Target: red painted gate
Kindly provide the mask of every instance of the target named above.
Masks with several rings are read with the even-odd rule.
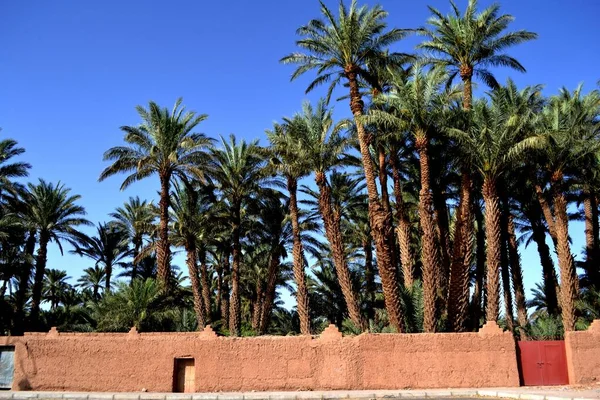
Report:
[[[540,386],[565,385],[569,383],[568,376],[565,347],[564,341],[518,341],[519,364],[519,368],[521,376],[521,383],[525,386]]]

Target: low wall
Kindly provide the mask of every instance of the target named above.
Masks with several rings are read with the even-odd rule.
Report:
[[[565,345],[568,369],[570,384],[587,384],[600,382],[600,320],[595,320],[586,331],[567,332],[565,336]]]
[[[477,333],[403,334],[364,334],[353,337],[344,337],[331,325],[318,339],[309,336],[281,337],[232,338],[217,337],[210,328],[198,333],[138,333],[134,330],[128,334],[93,333],[59,333],[53,329],[48,333],[0,338],[0,345],[15,345],[15,371],[13,390],[112,391],[130,391],[169,392],[173,390],[175,358],[193,357],[195,361],[195,391],[359,389],[386,389],[460,387],[507,387],[519,385],[515,343],[511,334],[490,323]]]

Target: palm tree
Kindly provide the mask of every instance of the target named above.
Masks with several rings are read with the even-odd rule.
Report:
[[[369,115],[362,118],[368,123],[373,123],[385,126],[399,131],[408,130],[412,133],[419,156],[419,161],[421,186],[419,194],[419,215],[423,232],[422,255],[422,267],[424,302],[425,309],[424,316],[424,328],[426,332],[434,332],[436,325],[436,274],[440,267],[440,257],[438,245],[436,241],[435,225],[433,217],[433,199],[431,187],[430,142],[432,137],[439,129],[436,125],[450,99],[456,94],[452,91],[442,91],[443,84],[447,79],[445,72],[440,70],[434,70],[427,73],[417,65],[412,72],[411,79],[407,80],[402,77],[393,81],[394,87],[389,95],[383,95],[374,100],[376,104],[382,102],[388,105],[387,110],[371,109]]]
[[[17,142],[12,139],[5,139],[0,141],[0,194],[5,191],[14,191],[15,185],[11,178],[19,178],[28,176],[28,171],[31,167],[31,165],[25,162],[8,162],[12,158],[18,156],[24,153],[25,149],[17,146]]]
[[[160,222],[158,234],[159,240],[157,248],[158,278],[160,283],[168,287],[170,271],[170,250],[168,237],[169,195],[170,182],[173,177],[185,179],[189,177],[203,178],[208,156],[206,150],[211,144],[211,140],[203,134],[191,132],[208,116],[204,114],[199,115],[192,111],[185,112],[185,107],[181,107],[182,99],[176,101],[172,111],[161,108],[154,102],[149,102],[148,109],[139,106],[135,107],[142,120],[140,126],[122,126],[121,129],[125,134],[124,140],[130,145],[114,147],[104,152],[104,161],[114,161],[100,175],[100,181],[121,172],[129,173],[121,185],[121,191],[134,182],[158,173],[160,182],[160,193],[159,212]]]
[[[491,105],[484,101],[477,102],[472,114],[473,120],[469,131],[452,128],[447,132],[457,140],[465,157],[469,159],[471,163],[483,179],[482,193],[485,205],[487,284],[486,292],[487,297],[486,321],[497,321],[499,316],[499,288],[501,253],[501,215],[499,190],[498,185],[512,165],[523,158],[527,151],[539,144],[539,138],[531,136],[534,116],[537,110],[536,103],[541,87],[528,87],[519,92],[513,82],[509,80],[505,88],[500,88],[491,93]]]
[[[36,257],[34,283],[32,292],[31,319],[34,324],[38,322],[39,314],[39,307],[42,293],[43,281],[46,269],[47,257],[47,246],[52,241],[56,242],[62,254],[63,250],[61,242],[66,241],[74,246],[87,238],[76,228],[92,224],[82,216],[86,215],[84,207],[75,204],[82,197],[78,195],[70,195],[70,189],[59,183],[55,185],[40,179],[38,184],[28,183],[28,192],[23,196],[27,205],[26,218],[26,223],[29,229],[34,229],[39,237],[38,251]]]
[[[228,216],[231,226],[232,254],[232,263],[231,292],[229,316],[229,330],[231,335],[239,337],[241,320],[240,307],[240,274],[242,223],[242,211],[251,203],[256,200],[261,188],[273,184],[276,180],[266,176],[264,172],[264,160],[260,155],[259,148],[256,141],[248,143],[242,140],[238,143],[235,136],[231,135],[229,142],[221,138],[222,149],[215,149],[211,152],[212,157],[208,171],[215,184],[217,190],[221,195],[227,209]]]
[[[43,286],[43,299],[51,303],[51,311],[55,311],[59,304],[63,299],[66,292],[70,287],[67,281],[72,277],[67,276],[66,271],[55,269],[48,269],[44,277]]]
[[[582,167],[581,162],[588,159],[589,154],[597,152],[600,147],[599,137],[600,133],[600,125],[597,121],[600,113],[600,92],[593,91],[586,95],[582,94],[581,84],[572,93],[566,89],[561,89],[560,94],[550,99],[550,104],[545,108],[538,128],[541,134],[547,141],[540,161],[542,169],[550,178],[550,191],[553,195],[553,212],[552,220],[556,237],[556,244],[560,273],[560,303],[562,311],[562,320],[565,331],[571,331],[575,329],[574,303],[577,296],[577,278],[569,241],[567,205],[565,194],[568,182],[565,178],[572,170],[579,171]]]
[[[369,217],[375,243],[377,257],[385,298],[386,308],[392,325],[401,332],[403,319],[396,266],[392,264],[393,251],[387,238],[393,230],[390,216],[386,212],[379,196],[375,175],[370,153],[370,140],[360,119],[364,106],[359,88],[359,81],[363,80],[375,87],[378,86],[376,74],[369,72],[369,66],[379,66],[386,63],[400,64],[406,59],[405,55],[388,53],[387,47],[407,35],[410,30],[396,29],[386,30],[385,20],[387,13],[379,5],[369,9],[366,5],[358,8],[357,1],[353,0],[349,9],[340,1],[338,19],[321,1],[321,11],[325,20],[314,19],[296,31],[303,37],[295,43],[307,53],[293,53],[283,58],[280,62],[299,64],[292,76],[292,80],[311,70],[317,70],[317,78],[307,87],[307,92],[324,83],[331,82],[328,90],[327,101],[333,90],[344,79],[349,85],[350,107],[355,120],[363,167],[366,180],[369,199]]]
[[[345,152],[349,146],[347,138],[340,134],[341,124],[333,125],[332,110],[327,109],[324,100],[320,100],[315,110],[308,102],[304,102],[302,112],[289,121],[290,128],[302,144],[304,159],[308,161],[310,169],[314,171],[316,184],[319,189],[318,200],[318,208],[322,218],[326,236],[330,245],[336,273],[340,281],[341,288],[351,320],[359,329],[366,329],[366,324],[360,313],[360,308],[356,294],[353,288],[347,263],[341,229],[341,213],[335,209],[332,194],[332,187],[326,175],[328,171],[337,166],[343,165],[347,159]]]
[[[204,328],[206,321],[206,313],[198,269],[198,254],[197,233],[200,219],[205,216],[200,215],[200,208],[199,197],[196,189],[192,187],[190,183],[186,182],[183,187],[176,183],[175,190],[171,192],[171,199],[173,228],[172,243],[176,246],[184,247],[187,255],[186,263],[187,263],[192,290],[194,306],[199,330]]]
[[[122,207],[118,207],[115,212],[108,214],[115,220],[111,223],[115,224],[120,228],[127,240],[133,245],[131,254],[133,261],[132,260],[131,282],[137,277],[137,258],[144,243],[145,236],[150,235],[154,228],[154,222],[156,215],[153,204],[141,199],[137,196],[129,199]]]
[[[270,143],[273,157],[271,163],[284,177],[289,195],[288,205],[293,234],[293,269],[296,288],[297,311],[300,321],[300,332],[304,335],[310,335],[310,313],[304,263],[304,253],[300,231],[297,192],[298,180],[307,175],[309,171],[308,161],[299,136],[293,128],[293,120],[285,119],[283,125],[275,124],[273,130],[266,133]]]
[[[477,0],[469,0],[466,10],[462,16],[455,3],[451,1],[452,13],[445,16],[433,6],[427,6],[432,14],[427,22],[431,28],[423,28],[418,32],[429,38],[416,47],[427,52],[424,61],[449,72],[448,78],[451,82],[458,74],[463,82],[463,109],[470,109],[472,102],[472,79],[474,75],[491,88],[497,88],[499,85],[489,67],[508,67],[524,73],[526,69],[514,58],[503,52],[510,47],[537,38],[537,34],[523,30],[508,33],[504,32],[515,18],[511,15],[505,14],[499,16],[500,4],[493,4],[477,14]]]
[[[108,223],[99,223],[97,227],[97,234],[94,236],[75,245],[75,248],[71,252],[90,259],[94,261],[96,266],[100,265],[104,267],[105,277],[105,292],[110,292],[112,273],[115,267],[123,267],[127,265],[124,261],[130,254],[128,243],[124,240],[126,232],[122,231],[119,225]]]
[[[80,287],[83,291],[88,290],[92,293],[92,299],[97,302],[102,297],[100,293],[105,287],[103,284],[106,278],[105,268],[96,264],[94,267],[89,267],[83,270],[82,276],[77,280],[78,284],[76,286]]]

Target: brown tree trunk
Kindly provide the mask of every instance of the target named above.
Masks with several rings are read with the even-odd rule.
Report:
[[[536,183],[535,187],[537,198],[543,213],[550,235],[555,246],[556,246],[557,236],[555,228],[555,221],[552,212],[551,208],[540,185]]]
[[[515,325],[514,323],[513,302],[510,278],[511,273],[509,264],[508,243],[508,219],[506,199],[505,195],[503,193],[503,206],[501,212],[501,272],[503,297],[505,309],[505,318],[508,330],[514,332]]]
[[[483,188],[482,192],[485,204],[485,216],[486,236],[487,250],[486,254],[487,274],[487,279],[486,293],[487,297],[486,314],[486,321],[497,321],[499,317],[500,264],[501,260],[501,212],[500,212],[496,182],[493,178],[484,177]]]
[[[258,333],[261,323],[262,312],[264,303],[263,293],[262,289],[262,285],[260,281],[256,285],[256,298],[253,309],[251,325],[254,332]]]
[[[459,73],[463,82],[463,109],[470,110],[472,105],[472,85],[473,67],[469,65],[462,64],[459,69]]]
[[[396,151],[392,150],[390,157],[390,162],[394,185],[394,195],[396,202],[396,216],[398,223],[397,229],[398,242],[400,250],[400,262],[403,274],[404,286],[408,288],[412,287],[414,282],[414,262],[412,253],[410,233],[410,222],[404,204],[402,192],[402,187],[399,169],[399,161]]]
[[[346,258],[340,225],[341,221],[341,215],[332,208],[331,199],[331,192],[324,173],[318,171],[315,176],[320,193],[319,200],[319,206],[325,229],[326,236],[329,242],[337,275],[342,293],[348,310],[349,316],[355,326],[362,330],[366,330],[366,324],[361,315],[356,293],[354,290]]]
[[[474,330],[478,330],[480,326],[480,322],[483,308],[482,307],[483,295],[485,286],[484,281],[486,270],[485,266],[486,256],[486,249],[485,238],[486,236],[484,224],[484,217],[482,212],[480,203],[476,201],[475,213],[475,217],[477,225],[476,242],[477,242],[476,263],[475,278],[474,291],[471,303],[472,317],[471,325]]]
[[[156,252],[157,256],[157,274],[158,280],[166,290],[169,290],[170,282],[170,247],[168,235],[169,213],[169,204],[170,200],[169,193],[169,188],[170,174],[164,174],[160,176],[161,188],[159,206],[160,213],[159,232],[159,239]]]
[[[25,306],[30,277],[33,267],[32,261],[36,242],[36,231],[32,230],[28,234],[24,249],[25,257],[25,261],[22,268],[19,271],[19,284],[18,289],[15,295],[15,318],[13,322],[13,328],[11,333],[14,335],[21,335],[24,333],[25,323]]]
[[[133,250],[132,256],[133,260],[131,266],[132,264],[131,278],[130,282],[130,286],[133,286],[133,282],[137,276],[137,266],[138,262],[137,259],[142,245],[141,240],[136,238],[133,242],[134,245]]]
[[[546,231],[540,218],[536,218],[532,215],[527,215],[532,228],[532,237],[536,244],[542,267],[543,276],[544,292],[546,298],[547,310],[550,315],[558,316],[559,312],[558,297],[557,292],[558,282],[554,265],[551,255],[550,249],[546,242]]]
[[[240,304],[241,304],[239,283],[240,281],[241,245],[240,238],[241,234],[240,231],[241,227],[240,206],[239,204],[235,204],[232,219],[233,228],[232,231],[232,241],[233,249],[232,256],[231,287],[229,318],[229,334],[232,336],[240,336],[241,318],[241,313]]]
[[[448,298],[448,320],[450,324],[450,328],[455,332],[462,332],[466,330],[466,323],[468,315],[469,297],[469,279],[470,267],[472,256],[467,256],[472,253],[472,247],[466,243],[472,240],[468,235],[472,235],[471,229],[469,229],[468,224],[472,225],[471,198],[472,183],[470,173],[463,169],[461,180],[460,200],[457,210],[457,217],[455,225],[455,232],[452,265],[450,269],[450,278]]]
[[[404,331],[403,314],[399,289],[399,281],[396,267],[392,262],[393,255],[387,239],[392,231],[391,219],[386,213],[380,200],[377,187],[369,150],[370,140],[360,119],[363,113],[363,104],[359,90],[357,78],[357,68],[351,65],[346,67],[345,74],[349,82],[350,94],[350,106],[356,125],[358,139],[369,199],[369,216],[372,233],[374,239],[380,276],[383,288],[385,305],[391,325],[399,332]]]
[[[416,139],[415,143],[420,159],[421,187],[419,198],[419,215],[423,232],[422,245],[422,272],[424,304],[424,328],[425,332],[435,332],[437,323],[436,318],[436,273],[439,269],[439,256],[433,219],[432,210],[433,201],[430,186],[430,171],[428,151],[428,140],[425,132],[420,132],[415,135]]]
[[[378,146],[378,173],[381,191],[381,201],[384,210],[389,219],[389,225],[393,228],[388,232],[387,239],[388,246],[391,250],[391,265],[396,267],[398,262],[398,258],[396,243],[396,239],[394,233],[394,229],[392,211],[390,203],[387,180],[388,178],[386,166],[387,166],[385,149],[380,143]]]
[[[523,280],[522,270],[515,229],[514,218],[512,214],[509,214],[508,225],[508,247],[513,286],[515,295],[515,301],[517,312],[517,317],[518,323],[521,328],[525,328],[528,322],[528,318]],[[522,329],[521,334],[525,333]]]
[[[554,208],[554,215],[557,245],[557,249],[560,273],[560,292],[563,324],[565,331],[573,331],[575,328],[575,312],[574,303],[577,296],[575,269],[569,243],[567,206],[567,202],[562,191],[563,177],[562,173],[556,172],[552,177]]]
[[[599,260],[598,225],[598,207],[596,200],[595,193],[586,185],[584,192],[584,206],[585,226],[586,248],[586,256],[585,267],[586,273],[591,284],[599,288],[600,288],[600,270],[598,264]]]
[[[297,202],[297,180],[292,178],[288,177],[287,182],[287,187],[289,194],[289,209],[292,225],[293,247],[292,251],[293,259],[293,269],[294,277],[297,288],[296,296],[297,302],[297,310],[300,321],[300,330],[302,335],[310,335],[310,325],[309,302],[304,265],[304,255],[299,222],[299,216]]]
[[[186,238],[185,247],[184,245],[187,255],[186,262],[188,267],[188,271],[192,289],[194,309],[198,325],[197,329],[201,330],[204,328],[206,319],[203,299],[200,286],[200,280],[198,275],[197,258],[197,252],[195,238],[191,235]]]
[[[32,299],[30,315],[31,322],[36,330],[40,329],[39,322],[40,306],[42,294],[43,282],[47,260],[47,247],[50,240],[50,234],[45,230],[41,230],[39,237],[39,245],[37,253],[33,288],[32,291]]]
[[[200,277],[201,281],[203,302],[205,313],[206,319],[206,323],[211,323],[211,290],[208,273],[206,261],[206,250],[199,250],[200,266]]]
[[[373,262],[372,244],[372,240],[370,238],[363,241],[362,245],[365,259],[365,284],[367,303],[367,317],[369,321],[374,320],[375,316],[375,308],[374,310],[376,296],[375,273]]]
[[[230,255],[229,251],[227,251],[223,254],[222,275],[222,282],[220,302],[221,302],[221,314],[224,326],[228,325],[230,317],[229,308],[230,310],[230,289],[229,280],[231,276],[229,257]]]
[[[279,275],[280,257],[275,251],[271,251],[270,261],[267,273],[267,282],[262,310],[262,314],[260,318],[259,330],[259,334],[265,334],[269,326],[274,300],[275,298],[276,286]]]
[[[438,280],[441,290],[443,298],[447,300],[450,281],[450,272],[451,262],[449,253],[450,245],[450,236],[449,229],[448,210],[445,197],[441,190],[437,185],[433,185],[432,187],[435,222],[436,230],[439,242],[440,256],[440,272]]]

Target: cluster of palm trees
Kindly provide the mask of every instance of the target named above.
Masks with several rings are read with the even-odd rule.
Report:
[[[171,110],[153,103],[137,109],[142,123],[123,127],[125,145],[108,149],[103,157],[111,164],[101,173],[100,180],[126,173],[121,189],[156,174],[160,181],[159,203],[132,198],[110,215],[111,221],[98,225],[96,234],[89,238],[78,229],[90,224],[78,200],[66,187],[45,182],[22,185],[13,180],[27,175],[27,163],[6,163],[24,151],[11,139],[0,143],[1,202],[0,237],[3,290],[3,329],[16,332],[59,324],[66,330],[125,330],[134,325],[139,329],[190,330],[210,325],[231,336],[272,333],[316,333],[330,320],[352,333],[367,331],[424,332],[477,330],[484,321],[498,321],[521,337],[557,337],[556,329],[575,330],[600,314],[600,239],[598,217],[600,185],[600,92],[562,89],[555,96],[543,97],[541,85],[518,88],[511,79],[501,86],[490,69],[505,66],[523,72],[525,67],[505,52],[513,46],[536,38],[530,31],[507,31],[513,16],[501,14],[498,4],[479,11],[475,0],[470,0],[464,13],[453,4],[448,16],[433,8],[425,29],[387,29],[387,13],[379,6],[340,5],[337,15],[321,3],[322,16],[297,29],[299,51],[280,60],[297,66],[292,79],[316,71],[306,92],[328,83],[327,95],[315,105],[305,102],[300,111],[267,129],[268,146],[231,137],[218,141],[193,131],[208,116],[185,110],[179,99]],[[73,288],[62,271],[46,270],[47,244],[69,242],[74,252],[94,262]],[[519,245],[532,242],[538,247],[543,280],[526,300]],[[568,220],[584,218],[586,245],[581,263],[572,254]],[[343,87],[353,118],[335,121],[329,99],[338,85]],[[389,48],[409,34],[425,35],[415,54],[395,53]],[[173,249],[186,254],[187,279],[172,264]],[[282,307],[281,288],[297,299],[294,311]],[[482,97],[473,99],[473,78],[491,88]],[[115,268],[127,279],[115,285]],[[48,301],[50,310],[40,310],[41,301]]]

